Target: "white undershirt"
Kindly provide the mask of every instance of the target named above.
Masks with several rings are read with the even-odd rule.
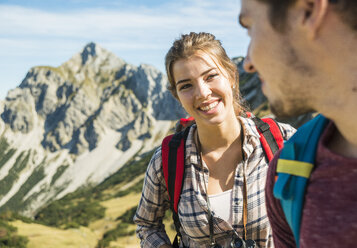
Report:
[[[230,224],[232,225],[232,189],[220,193],[212,195],[208,195],[209,200],[211,208],[215,215],[226,221]]]

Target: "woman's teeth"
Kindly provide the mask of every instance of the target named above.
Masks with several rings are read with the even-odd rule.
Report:
[[[201,110],[206,112],[214,108],[218,105],[218,101],[216,101],[206,106],[202,107],[200,107]]]

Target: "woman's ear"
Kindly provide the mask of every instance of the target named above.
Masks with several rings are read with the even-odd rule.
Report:
[[[329,4],[327,0],[300,0],[302,8],[303,14],[303,20],[302,24],[303,24],[307,31],[308,36],[311,40],[315,39],[322,25],[327,13]]]

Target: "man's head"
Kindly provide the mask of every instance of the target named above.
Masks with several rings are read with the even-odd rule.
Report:
[[[340,76],[334,66],[336,61],[342,54],[347,52],[344,42],[355,34],[357,38],[357,1],[353,0],[299,0],[241,0],[242,4],[239,19],[242,26],[246,28],[251,39],[245,64],[245,69],[252,72],[257,70],[262,80],[262,89],[269,101],[273,112],[279,116],[289,116],[301,114],[313,110],[322,111],[319,107],[323,95],[332,94],[332,89],[338,84],[330,78],[336,78]]]
[[[296,4],[297,0],[256,0],[260,2],[265,3],[269,6],[269,14],[270,22],[275,29],[282,32],[285,30],[286,17],[287,17],[289,9],[292,5]],[[334,5],[334,11],[338,12],[338,13],[348,26],[349,25],[353,29],[357,31],[357,1],[353,0],[329,0],[329,3]]]

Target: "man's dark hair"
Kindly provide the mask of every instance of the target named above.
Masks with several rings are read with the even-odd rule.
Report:
[[[269,15],[271,24],[276,30],[280,32],[284,32],[286,28],[286,18],[288,13],[289,7],[296,3],[297,0],[257,0],[263,2],[270,5],[270,11]],[[341,19],[355,31],[357,31],[357,0],[329,0],[330,3],[334,5],[334,9],[341,17]]]

